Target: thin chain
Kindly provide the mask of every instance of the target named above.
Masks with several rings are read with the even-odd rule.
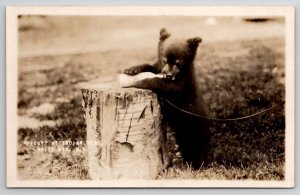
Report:
[[[170,100],[165,99],[166,102],[170,105],[178,110],[187,114],[192,115],[197,117],[206,119],[210,120],[219,121],[234,121],[247,119],[255,116],[269,111],[283,105],[286,102],[284,101],[283,101],[271,107],[261,111],[255,113],[247,116],[234,118],[221,119],[219,118],[212,118],[195,114],[196,113],[189,112],[185,110],[178,107],[169,101]]]

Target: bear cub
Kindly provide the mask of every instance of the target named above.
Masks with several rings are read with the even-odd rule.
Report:
[[[206,163],[210,139],[209,122],[207,119],[196,116],[190,113],[206,117],[208,116],[208,112],[200,91],[197,85],[194,68],[194,59],[196,55],[198,46],[202,41],[201,37],[190,38],[183,41],[169,42],[170,35],[165,29],[161,29],[158,47],[158,59],[153,65],[147,64],[138,65],[124,70],[123,73],[129,75],[136,75],[142,72],[151,72],[155,74],[160,74],[164,75],[163,77],[147,78],[135,84],[134,87],[138,88],[149,89],[157,93],[161,100],[161,108],[163,117],[171,128],[175,133],[176,141],[184,161],[189,164],[195,169],[197,169],[201,167],[203,163]]]

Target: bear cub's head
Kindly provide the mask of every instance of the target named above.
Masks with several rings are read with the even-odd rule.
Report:
[[[186,40],[174,41],[167,39],[171,36],[165,29],[161,29],[160,33],[160,37],[158,53],[159,63],[162,68],[161,73],[171,80],[175,80],[176,78],[189,73],[192,68],[194,59],[196,55],[198,46],[203,40],[199,37],[190,38]]]

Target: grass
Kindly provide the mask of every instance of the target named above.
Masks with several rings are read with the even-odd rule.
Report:
[[[84,149],[85,143],[80,147],[82,151],[75,151],[76,147],[68,146],[70,153],[47,152],[42,155],[31,146],[25,145],[25,141],[43,140],[48,142],[61,140],[86,141],[85,123],[82,117],[81,102],[81,93],[75,84],[100,77],[111,76],[116,76],[119,71],[131,65],[154,61],[155,57],[154,52],[147,49],[135,48],[128,50],[116,49],[75,54],[57,55],[42,55],[35,57],[25,57],[19,58],[19,87],[18,110],[19,115],[27,115],[28,110],[43,103],[47,102],[55,105],[55,111],[44,115],[38,114],[31,116],[40,120],[47,120],[58,121],[55,127],[44,126],[37,129],[29,128],[19,128],[18,133],[18,171],[21,179],[89,179],[87,164],[87,153]],[[208,43],[200,46],[195,62],[199,85],[203,92],[204,99],[209,108],[212,117],[221,118],[232,118],[249,115],[277,104],[285,100],[284,67],[284,40],[280,38],[243,41]],[[284,107],[279,107],[270,111],[248,119],[229,122],[213,122],[211,129],[212,134],[211,147],[209,154],[210,163],[199,170],[195,171],[183,163],[174,138],[173,132],[168,132],[168,144],[172,166],[158,174],[157,179],[244,179],[267,180],[283,180],[285,173],[285,120]]]

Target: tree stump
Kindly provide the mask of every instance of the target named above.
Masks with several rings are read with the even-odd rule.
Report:
[[[156,94],[148,90],[129,88],[122,88],[116,83],[100,83],[96,84],[87,84],[81,86],[83,100],[82,103],[84,111],[84,116],[86,124],[89,170],[90,177],[93,179],[155,179],[158,173],[167,166],[169,161],[166,143],[166,130],[160,110],[160,106]]]

